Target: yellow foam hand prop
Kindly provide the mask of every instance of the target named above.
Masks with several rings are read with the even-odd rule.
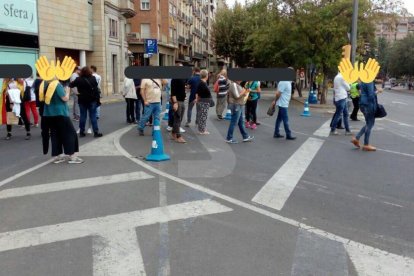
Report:
[[[355,66],[352,66],[352,65],[349,59],[347,59],[343,58],[340,63],[338,67],[339,71],[347,83],[353,83],[357,81],[359,77],[358,66],[358,62],[355,62]]]
[[[362,82],[366,83],[370,83],[374,81],[380,69],[380,67],[377,61],[370,58],[367,63],[364,69],[364,63],[362,63],[360,64],[359,73],[359,77]]]
[[[75,62],[71,57],[65,56],[64,60],[63,61],[61,65],[59,60],[58,60],[56,68],[56,77],[60,80],[64,81],[68,79],[69,79],[72,74],[74,69],[76,66]]]
[[[50,65],[49,62],[45,56],[41,56],[37,61],[35,65],[37,71],[39,75],[43,80],[48,81],[52,80],[55,77],[56,73],[56,68],[53,60],[52,60]]]

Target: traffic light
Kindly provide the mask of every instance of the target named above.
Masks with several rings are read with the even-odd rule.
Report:
[[[349,44],[342,47],[342,58],[344,58],[350,60],[351,56],[351,45]]]

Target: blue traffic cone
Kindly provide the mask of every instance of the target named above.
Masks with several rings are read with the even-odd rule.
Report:
[[[308,100],[306,100],[304,106],[304,110],[302,114],[301,115],[301,116],[310,117],[311,117],[310,109],[309,108],[309,104]]]
[[[316,93],[312,90],[310,90],[308,98],[309,103],[312,104],[317,104],[317,102],[318,102]]]
[[[231,110],[229,109],[227,109],[226,114],[224,119],[227,120],[231,120]]]
[[[170,156],[164,153],[163,141],[161,131],[161,129],[159,125],[154,125],[153,130],[153,138],[151,150],[151,153],[146,156],[146,160],[149,161],[159,162],[162,161],[170,160]]]
[[[166,104],[166,110],[163,117],[163,120],[168,120],[169,112],[170,105],[168,101]]]

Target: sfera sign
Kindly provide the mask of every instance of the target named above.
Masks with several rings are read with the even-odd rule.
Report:
[[[25,33],[36,34],[38,33],[37,10],[37,0],[21,0],[17,1],[13,0],[0,0],[0,31],[7,31]]]

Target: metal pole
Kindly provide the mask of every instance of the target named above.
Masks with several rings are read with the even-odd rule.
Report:
[[[353,0],[353,12],[352,23],[351,46],[352,44],[351,53],[351,59],[353,65],[355,63],[356,55],[357,37],[357,26],[358,12],[358,8],[359,0]]]

